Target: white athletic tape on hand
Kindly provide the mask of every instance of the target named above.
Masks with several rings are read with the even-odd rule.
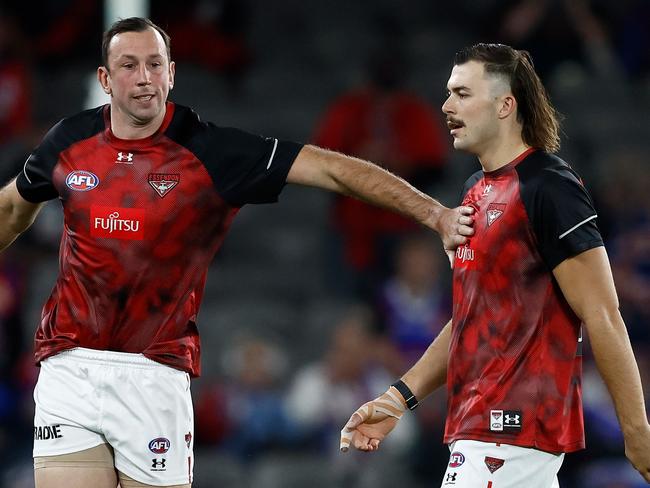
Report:
[[[375,401],[376,405],[375,409],[381,408],[386,410],[382,412],[390,416],[400,419],[403,415],[405,410],[405,406],[402,400],[400,400],[401,395],[392,391],[396,388],[392,387]]]
[[[354,430],[348,430],[345,426],[341,431],[340,446],[340,450],[343,452],[347,452],[352,441],[353,431]]]
[[[352,415],[344,427],[341,431],[340,448],[341,452],[347,452],[351,443],[357,426],[365,422],[374,423],[384,419],[383,415],[393,417],[399,420],[402,416],[406,408],[404,402],[400,399],[401,395],[391,386],[384,394],[374,400],[363,405],[356,411]],[[354,418],[358,415],[358,419]]]

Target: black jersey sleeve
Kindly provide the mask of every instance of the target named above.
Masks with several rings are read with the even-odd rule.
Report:
[[[104,129],[103,107],[98,107],[81,112],[62,120],[52,127],[43,139],[26,160],[23,169],[16,178],[17,189],[23,198],[33,203],[38,203],[57,198],[59,194],[53,183],[53,172],[61,153],[77,142],[91,137]]]
[[[528,180],[524,177],[521,182],[521,195],[529,217],[532,228],[538,243],[538,250],[551,270],[566,259],[589,249],[604,245],[596,224],[597,214],[590,196],[577,175],[564,162],[563,165],[544,169]]]
[[[225,200],[232,205],[239,206],[249,203],[266,203],[275,202],[286,183],[288,173],[302,146],[296,143],[258,136],[233,128],[220,128],[209,124],[210,144],[216,157],[212,160],[214,164],[209,164],[208,170],[213,178],[216,189]]]
[[[65,139],[65,129],[62,122],[58,122],[46,135],[39,146],[30,154],[16,180],[17,190],[25,200],[34,203],[38,203],[53,199],[58,197],[58,193],[53,184],[52,177],[53,171],[58,159],[61,148],[61,141]]]
[[[286,183],[287,176],[293,162],[303,146],[297,143],[259,136],[238,129],[220,127],[208,122],[202,122],[196,113],[187,107],[176,105],[174,118],[165,134],[191,151],[203,164],[213,181],[214,187],[223,199],[231,205],[238,207],[248,203],[266,203],[275,202]]]

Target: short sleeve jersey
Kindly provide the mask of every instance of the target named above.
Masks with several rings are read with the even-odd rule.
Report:
[[[60,273],[52,293],[44,308],[35,340],[35,358],[38,362],[58,352],[75,347],[138,353],[196,376],[200,374],[200,347],[196,322],[209,264],[222,242],[238,209],[245,204],[277,201],[290,168],[302,146],[295,143],[257,136],[235,129],[218,127],[202,121],[188,108],[168,102],[162,127],[152,136],[137,140],[122,140],[115,137],[110,128],[110,107],[106,106],[82,112],[55,125],[27,160],[16,182],[19,193],[30,202],[41,202],[59,197],[64,209],[64,228],[60,250]]]
[[[447,381],[449,402],[444,442],[465,439],[500,442],[552,452],[569,452],[585,447],[581,398],[581,323],[568,304],[551,272],[563,260],[603,244],[595,223],[596,213],[590,197],[575,172],[559,157],[530,149],[509,164],[493,172],[478,172],[466,182],[461,203],[475,208],[475,233],[466,245],[457,249],[453,275],[454,304]]]

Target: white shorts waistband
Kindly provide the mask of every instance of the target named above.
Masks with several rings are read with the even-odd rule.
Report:
[[[104,350],[98,350],[78,347],[63,351],[47,359],[63,358],[67,358],[89,362],[96,364],[117,365],[136,365],[140,367],[151,368],[157,368],[174,369],[152,360],[140,353],[132,353]]]

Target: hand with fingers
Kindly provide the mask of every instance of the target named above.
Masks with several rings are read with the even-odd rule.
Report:
[[[444,209],[439,217],[437,228],[443,242],[444,249],[450,261],[451,266],[453,267],[453,259],[456,248],[466,243],[468,238],[474,234],[473,226],[474,220],[473,214],[474,208],[467,206],[461,206],[453,209]]]
[[[376,451],[382,441],[394,428],[406,409],[406,405],[401,395],[395,387],[391,386],[386,392],[379,397],[363,405],[353,413],[341,432],[340,447],[341,452],[348,452],[350,445],[361,451]]]

